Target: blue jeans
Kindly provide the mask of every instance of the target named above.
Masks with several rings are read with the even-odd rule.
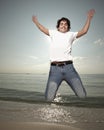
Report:
[[[66,65],[60,66],[55,65],[57,66],[52,66],[51,64],[50,69],[47,85],[45,95],[47,101],[53,101],[56,95],[58,89],[60,85],[63,80],[67,82],[70,87],[71,87],[77,97],[78,96],[79,98],[83,98],[86,97],[86,92],[83,85],[81,80],[73,65],[74,64],[70,64]]]

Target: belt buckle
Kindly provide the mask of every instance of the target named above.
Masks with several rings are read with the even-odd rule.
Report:
[[[63,66],[66,65],[65,61],[64,63],[58,63],[55,65],[59,66]]]

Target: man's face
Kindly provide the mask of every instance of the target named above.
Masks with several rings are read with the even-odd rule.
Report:
[[[58,31],[59,31],[63,33],[67,32],[68,30],[68,26],[67,21],[61,21],[59,26]]]

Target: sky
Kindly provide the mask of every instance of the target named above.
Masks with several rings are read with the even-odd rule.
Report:
[[[71,23],[71,31],[79,31],[84,25],[87,17],[87,13],[89,9],[95,9],[96,13],[92,20],[88,33],[82,37],[77,40],[73,45],[72,51],[72,55],[74,60],[74,65],[78,72],[82,74],[104,74],[104,18],[104,0],[0,0],[0,73],[48,73],[50,65],[49,54],[49,45],[50,47],[49,37],[39,31],[35,25],[32,21],[32,15],[36,15],[40,23],[49,29],[56,29],[56,24],[58,19],[62,17],[66,17],[70,19]]]

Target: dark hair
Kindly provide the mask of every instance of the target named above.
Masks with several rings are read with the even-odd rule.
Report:
[[[57,25],[56,26],[58,29],[61,21],[66,21],[68,25],[68,32],[71,27],[70,26],[70,20],[67,18],[63,17],[57,21]]]

